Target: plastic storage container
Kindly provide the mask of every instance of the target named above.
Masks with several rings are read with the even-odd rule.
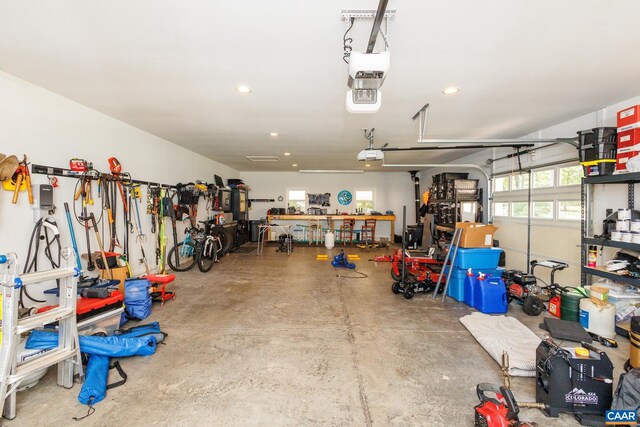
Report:
[[[466,274],[464,281],[463,292],[463,302],[469,306],[473,307],[475,303],[475,295],[477,286],[478,278],[474,272],[470,268]]]
[[[585,298],[580,301],[580,316],[579,314],[580,323],[587,331],[611,339],[615,337],[615,320],[616,310],[614,305],[609,303],[603,306],[599,306],[593,303],[590,299]]]
[[[584,170],[584,176],[594,176],[609,175],[613,173],[615,169],[615,162],[617,151],[617,129],[614,127],[599,127],[578,132],[579,140],[579,158]]]
[[[454,267],[466,270],[471,268],[476,272],[484,272],[483,270],[497,269],[499,262],[500,256],[503,250],[499,248],[465,248],[459,247],[454,264]]]
[[[467,269],[454,268],[447,289],[447,295],[461,302],[465,302],[464,299],[465,291],[464,293],[465,280],[467,276]],[[474,273],[482,273],[489,277],[496,277],[500,278],[502,275],[502,270],[498,269],[479,269],[474,271]],[[448,274],[449,266],[445,266],[444,271],[445,275]]]
[[[505,284],[501,277],[488,277],[484,280],[478,280],[477,294],[475,296],[475,308],[479,311],[486,314],[502,314],[507,312],[508,308],[508,304]]]

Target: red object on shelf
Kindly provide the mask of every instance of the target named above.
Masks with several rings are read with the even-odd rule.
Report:
[[[631,129],[640,127],[640,105],[635,105],[635,106],[622,110],[617,113],[617,124],[618,132],[623,132]]]
[[[166,285],[174,281],[176,276],[173,274],[155,274],[151,275],[142,276],[142,278],[146,278],[152,285],[151,292],[154,299],[160,300],[162,306],[165,302],[170,299],[175,300],[176,297],[175,292],[170,291],[166,291]]]
[[[78,298],[76,307],[77,319],[79,321],[106,311],[113,310],[111,309],[122,307],[124,296],[119,290],[113,290],[108,298],[86,298],[82,297]],[[58,307],[58,305],[52,305],[48,306],[40,307],[37,312],[42,313]]]
[[[628,160],[640,154],[640,128],[635,128],[622,132],[618,133],[618,139],[616,160],[616,171],[623,172],[627,172],[626,164]]]

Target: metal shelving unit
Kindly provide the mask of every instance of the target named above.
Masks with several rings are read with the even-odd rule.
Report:
[[[588,245],[592,245],[626,249],[640,252],[640,244],[626,242],[614,241],[606,239],[593,237],[594,233],[592,214],[592,207],[593,185],[599,184],[606,185],[627,185],[627,205],[629,209],[634,209],[635,201],[634,196],[635,184],[640,182],[640,173],[629,173],[625,174],[587,177],[582,179],[581,192],[581,234],[582,238],[581,259],[581,286],[588,284],[588,276],[596,276],[610,279],[640,287],[640,279],[627,276],[623,276],[597,269],[586,267],[587,259]]]

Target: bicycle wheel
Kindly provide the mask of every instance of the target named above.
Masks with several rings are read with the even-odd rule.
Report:
[[[211,231],[211,235],[216,241],[217,249],[217,260],[219,260],[226,254],[225,249],[226,236],[224,232],[219,228],[215,228]]]
[[[196,248],[192,242],[181,242],[169,251],[167,259],[170,268],[175,271],[180,272],[184,272],[190,270],[196,263]],[[175,256],[176,250],[178,254],[178,265],[176,265]]]
[[[212,237],[208,236],[201,244],[199,248],[197,259],[198,267],[201,272],[207,272],[211,270],[217,259],[217,252],[216,243]]]

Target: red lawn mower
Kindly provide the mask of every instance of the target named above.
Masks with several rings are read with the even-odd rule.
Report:
[[[412,299],[415,293],[420,292],[428,293],[434,290],[442,269],[443,263],[434,259],[432,256],[413,256],[409,253],[404,252],[404,258],[402,249],[396,249],[391,260],[392,265],[391,276],[395,282],[392,285],[392,293],[397,294],[402,293],[406,299]],[[403,259],[404,261],[404,278],[403,275]],[[440,293],[445,289],[442,285]]]

